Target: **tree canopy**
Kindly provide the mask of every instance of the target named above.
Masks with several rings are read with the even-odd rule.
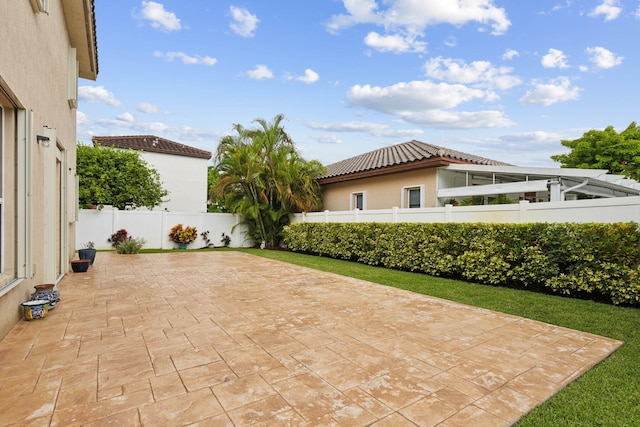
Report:
[[[633,121],[624,131],[617,133],[612,125],[603,130],[591,130],[584,133],[582,137],[574,140],[561,140],[562,145],[572,150],[568,153],[550,156],[552,160],[561,163],[561,167],[566,168],[599,169],[608,169],[611,173],[620,174],[636,180],[640,179],[640,129]]]
[[[89,208],[95,205],[112,205],[119,209],[145,207],[151,209],[161,203],[168,193],[162,186],[158,172],[147,165],[138,152],[131,150],[122,150],[111,147],[100,146],[78,145],[76,166],[79,179],[79,205],[83,208]]]
[[[230,135],[222,138],[217,149],[215,166],[219,173],[215,190],[218,199],[222,199],[225,208],[230,212],[241,214],[249,228],[250,235],[256,243],[264,241],[267,246],[272,247],[278,245],[284,225],[288,224],[290,215],[296,212],[321,209],[322,201],[317,177],[326,171],[318,161],[307,161],[300,156],[295,147],[294,143],[281,124],[284,119],[284,115],[278,115],[269,123],[263,119],[253,120],[260,126],[253,128],[246,128],[238,124],[233,125],[236,135]]]

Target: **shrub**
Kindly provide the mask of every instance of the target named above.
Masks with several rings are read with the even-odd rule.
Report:
[[[553,224],[423,223],[297,223],[285,228],[285,243],[292,250],[398,269],[423,272],[431,275],[459,278],[485,284],[526,288],[544,292],[585,298],[604,299],[616,304],[640,305],[640,230],[637,223],[595,224]]]
[[[128,233],[126,229],[120,229],[115,234],[114,232],[108,240],[111,243],[112,247],[117,248],[119,244],[129,238]]]
[[[190,244],[195,241],[198,235],[196,227],[192,227],[188,226],[184,229],[182,224],[176,224],[171,230],[169,234],[170,240],[176,243]]]
[[[138,238],[128,237],[128,238],[119,243],[116,250],[118,254],[137,254],[146,242],[143,238]]]

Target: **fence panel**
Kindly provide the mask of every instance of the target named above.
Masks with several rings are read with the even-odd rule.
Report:
[[[538,203],[530,203],[523,201],[517,204],[473,206],[454,206],[448,205],[444,207],[416,209],[401,209],[397,208],[380,210],[320,212],[296,214],[291,222],[459,222],[523,223],[532,222],[576,222],[580,223],[591,222],[609,223],[618,222],[640,222],[640,197],[620,197],[615,198]]]
[[[205,231],[209,231],[209,238],[211,243],[216,246],[222,246],[221,237],[223,233],[231,237],[230,247],[245,247],[252,246],[253,242],[246,236],[246,226],[236,224],[240,223],[238,215],[222,213],[200,213],[156,211],[131,211],[105,208],[101,210],[79,210],[79,218],[76,227],[76,247],[80,248],[89,241],[94,242],[96,249],[110,249],[109,237],[118,230],[124,229],[133,237],[146,239],[145,248],[153,248],[172,249],[177,245],[168,239],[168,234],[173,226],[180,223],[186,226],[195,226],[199,234]],[[205,240],[199,235],[196,241],[189,246],[190,250],[206,246]]]

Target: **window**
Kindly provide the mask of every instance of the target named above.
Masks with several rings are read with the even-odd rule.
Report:
[[[351,195],[350,210],[358,209],[359,210],[365,210],[366,208],[366,192],[358,192],[356,193],[352,193]]]
[[[36,144],[33,138],[33,111],[17,108],[19,104],[10,89],[0,86],[0,295],[6,294],[17,283],[19,278],[28,277],[32,274],[31,233],[31,217],[32,165],[32,145]]]
[[[424,207],[424,188],[423,184],[418,186],[409,186],[403,188],[402,196],[402,200],[401,200],[403,208],[420,208]]]

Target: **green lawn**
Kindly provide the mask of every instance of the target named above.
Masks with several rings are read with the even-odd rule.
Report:
[[[626,343],[608,358],[523,418],[517,426],[640,426],[640,309],[607,305],[594,302],[540,294],[526,291],[480,285],[406,272],[368,266],[351,262],[280,251],[241,249],[241,251],[277,260],[352,277],[489,309],[617,339]]]

